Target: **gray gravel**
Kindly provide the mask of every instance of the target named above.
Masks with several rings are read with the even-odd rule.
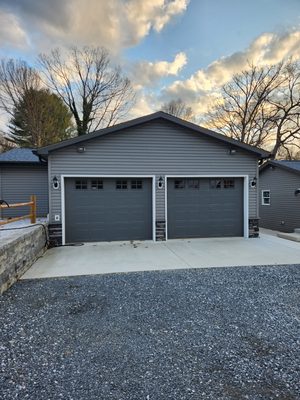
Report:
[[[30,399],[117,400],[254,399],[278,399],[283,400],[300,399],[300,266],[224,268],[136,273],[22,281],[18,283],[0,298],[0,341],[1,399]]]

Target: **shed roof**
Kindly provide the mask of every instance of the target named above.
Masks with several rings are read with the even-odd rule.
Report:
[[[33,149],[29,148],[15,148],[0,154],[0,163],[40,163],[40,159],[37,155],[33,153]]]
[[[43,157],[47,157],[50,152],[69,146],[91,140],[112,133],[121,131],[128,128],[134,127],[141,124],[160,119],[171,122],[185,128],[192,130],[197,133],[210,137],[223,142],[237,148],[241,148],[249,152],[253,153],[260,158],[268,158],[270,154],[263,150],[246,144],[234,139],[225,136],[219,133],[210,130],[161,111],[138,118],[90,133],[63,141],[55,144],[40,148],[34,151],[37,154]]]
[[[271,160],[273,161],[269,161],[261,166],[260,171],[261,172],[268,166],[278,167],[289,171],[291,172],[300,174],[300,161],[294,160]]]

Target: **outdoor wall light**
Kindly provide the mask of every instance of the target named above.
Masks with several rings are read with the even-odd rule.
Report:
[[[232,155],[236,154],[237,152],[237,150],[232,148],[230,149],[229,150],[229,154]]]
[[[300,193],[300,188],[299,188],[295,190],[295,196],[299,195]]]
[[[59,181],[57,177],[55,175],[52,181],[53,190],[54,189],[56,190],[59,189]]]
[[[252,188],[256,188],[257,184],[257,179],[255,176],[250,182],[251,189]]]
[[[161,189],[163,188],[163,185],[164,181],[162,177],[161,176],[158,180],[158,188]]]
[[[80,153],[84,153],[85,151],[85,147],[84,146],[81,146],[77,147],[77,152]]]

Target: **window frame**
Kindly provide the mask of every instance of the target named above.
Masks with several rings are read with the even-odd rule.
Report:
[[[264,206],[270,206],[271,204],[271,194],[270,189],[262,189],[261,192],[261,205]],[[264,196],[265,191],[266,192],[268,192],[269,196],[267,197]],[[269,203],[265,203],[265,199],[268,199],[269,201]]]

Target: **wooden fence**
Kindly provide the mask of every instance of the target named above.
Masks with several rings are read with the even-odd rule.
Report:
[[[34,224],[36,221],[36,196],[32,195],[29,202],[18,203],[6,205],[7,204],[2,204],[0,205],[0,209],[16,208],[21,207],[27,206],[30,207],[30,214],[18,217],[9,218],[2,221],[0,219],[0,226],[3,225],[13,222],[30,218],[31,223]]]

